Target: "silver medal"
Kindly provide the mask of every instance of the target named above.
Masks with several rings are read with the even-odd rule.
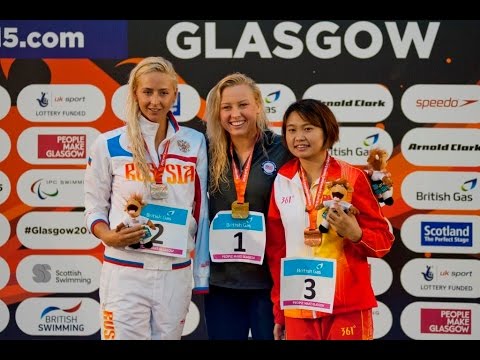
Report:
[[[162,200],[167,198],[168,194],[168,189],[166,184],[160,183],[162,184],[151,184],[151,190],[150,188],[151,196],[152,198],[158,200]]]

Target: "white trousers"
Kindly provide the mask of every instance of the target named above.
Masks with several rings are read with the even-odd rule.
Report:
[[[101,336],[102,340],[180,340],[192,295],[192,266],[173,270],[151,270],[118,265],[104,262],[101,273],[99,293],[100,299],[100,310]]]

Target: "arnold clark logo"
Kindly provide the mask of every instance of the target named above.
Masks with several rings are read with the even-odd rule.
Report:
[[[480,253],[480,216],[472,215],[448,215],[426,214],[417,214],[411,216],[404,221],[401,228],[401,238],[406,247],[412,251],[419,253],[446,253],[469,254],[475,254]]]
[[[178,84],[178,89],[176,101],[172,106],[171,110],[176,120],[180,123],[189,121],[195,118],[200,110],[201,104],[201,99],[196,89],[187,84]],[[128,89],[128,85],[122,85],[113,94],[111,102],[111,106],[114,113],[119,119],[124,121],[126,120],[125,105]]]
[[[101,267],[101,263],[96,257],[88,255],[30,255],[21,260],[17,267],[16,272],[17,280],[20,286],[27,291],[32,292],[49,292],[72,293],[89,293],[98,289]]]
[[[407,204],[415,209],[473,210],[480,210],[480,187],[478,183],[480,176],[480,172],[458,172],[436,171],[418,171],[409,174],[404,179],[401,185],[402,196]]]
[[[31,127],[22,132],[17,142],[17,150],[22,159],[31,164],[47,164],[84,165],[87,158],[89,148],[100,132],[94,128],[82,127]],[[36,152],[31,150],[36,148]]]
[[[400,278],[402,285],[407,292],[414,296],[424,297],[480,298],[480,283],[478,280],[480,277],[480,261],[467,259],[425,259],[421,258],[411,260],[405,264],[401,271]]]
[[[105,98],[101,90],[92,85],[63,85],[36,84],[29,85],[22,89],[18,96],[17,104],[18,110],[23,117],[28,120],[34,122],[91,122],[97,120],[104,112],[106,103]]]
[[[402,312],[400,318],[400,322],[402,329],[406,335],[413,339],[420,340],[480,340],[480,304],[474,303],[433,302],[415,302],[406,306]]]
[[[453,84],[449,85],[441,84],[420,84],[409,87],[405,92],[401,100],[401,107],[406,117],[415,122],[420,123],[480,123],[480,86],[476,85],[459,85]]]
[[[401,142],[401,150],[407,161],[414,165],[427,166],[480,166],[480,146],[479,142],[480,136],[480,129],[428,128],[416,128],[407,132],[404,136]]]
[[[100,328],[100,323],[98,318],[99,308],[99,303],[93,299],[84,297],[78,298],[53,298],[48,297],[44,298],[29,298],[20,303],[16,311],[16,321],[19,328],[25,333],[29,335],[62,336],[85,336],[95,334]]]
[[[375,127],[340,127],[340,141],[336,143],[330,151],[331,155],[355,165],[365,165],[368,157],[369,151],[374,148],[379,147],[386,150],[388,154],[391,154],[393,150],[393,142],[389,134],[382,129]]]
[[[271,129],[278,134],[281,134],[281,129],[283,121],[283,115],[290,104],[294,102],[296,98],[292,90],[288,87],[282,84],[258,84],[261,92],[264,103],[265,111],[270,124]]]
[[[393,108],[393,99],[391,94],[387,88],[380,84],[316,84],[307,89],[302,98],[311,98],[319,100],[329,106],[339,122],[370,123],[376,123],[385,120],[390,114]]]
[[[17,223],[16,232],[19,241],[26,247],[30,249],[93,249],[100,243],[99,239],[89,233],[84,223],[84,214],[80,211],[33,211],[23,215]],[[55,223],[52,223],[51,219],[55,219]]]
[[[21,175],[17,183],[17,192],[21,200],[26,204],[30,206],[53,207],[53,206],[66,207],[84,207],[83,185],[84,177],[84,170],[29,170]]]

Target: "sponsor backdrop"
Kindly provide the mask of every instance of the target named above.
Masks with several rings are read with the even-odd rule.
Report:
[[[375,339],[480,339],[480,94],[480,51],[480,21],[241,21],[29,21],[0,21],[0,339],[99,338],[98,289],[103,247],[99,240],[88,234],[83,222],[83,176],[90,145],[99,133],[122,125],[128,73],[143,56],[161,55],[172,61],[179,73],[179,95],[172,110],[181,124],[204,131],[205,98],[213,85],[223,76],[234,71],[245,72],[259,83],[272,128],[279,133],[284,110],[295,98],[317,98],[329,105],[341,123],[340,141],[332,150],[333,155],[362,167],[371,148],[381,146],[390,154],[389,167],[394,179],[394,205],[382,207],[397,238],[392,250],[384,259],[370,259],[373,286],[379,302],[374,314]],[[201,297],[194,296],[184,330],[184,339],[206,339]]]

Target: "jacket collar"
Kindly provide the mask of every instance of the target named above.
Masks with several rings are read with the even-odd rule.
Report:
[[[142,132],[143,136],[150,136],[155,135],[158,129],[159,125],[158,123],[152,122],[147,119],[142,115],[140,115],[140,125]],[[167,115],[168,122],[167,123],[167,131],[166,138],[170,138],[181,129],[177,121],[170,110]]]

